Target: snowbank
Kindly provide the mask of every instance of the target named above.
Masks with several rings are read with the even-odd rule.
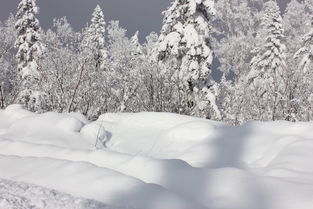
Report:
[[[311,161],[313,157],[313,123],[266,122],[251,122],[239,127],[228,126],[221,123],[190,117],[164,113],[104,114],[95,122],[84,121],[80,115],[48,113],[40,115],[30,113],[16,107],[0,112],[0,178],[4,178],[34,184],[67,193],[71,195],[99,201],[107,205],[138,209],[185,209],[210,209],[313,209],[313,165]],[[106,148],[94,149],[97,138],[105,144]]]

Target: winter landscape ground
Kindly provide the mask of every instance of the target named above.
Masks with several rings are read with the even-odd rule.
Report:
[[[24,109],[19,105],[12,105],[0,112],[0,209],[7,209],[51,209],[88,209],[92,208],[119,209],[267,209],[313,209],[313,165],[311,161],[313,157],[313,122],[292,123],[283,121],[271,122],[249,122],[239,127],[228,126],[222,123],[192,117],[166,113],[126,113],[101,115],[97,121],[91,122],[80,114],[65,114],[53,113],[35,114]]]

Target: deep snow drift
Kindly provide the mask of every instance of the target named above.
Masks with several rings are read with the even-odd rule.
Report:
[[[266,122],[251,122],[241,127],[233,127],[217,122],[179,115],[164,113],[104,114],[96,122],[90,122],[80,114],[66,114],[48,113],[39,115],[23,110],[19,105],[13,105],[0,112],[0,178],[4,179],[0,183],[4,189],[0,190],[0,207],[6,203],[5,208],[18,208],[13,204],[25,204],[31,202],[49,202],[50,195],[31,195],[28,188],[37,188],[36,191],[53,191],[59,194],[65,209],[71,208],[62,197],[71,202],[85,202],[76,208],[93,208],[89,205],[107,208],[160,209],[313,209],[313,203],[313,143],[313,123]],[[52,199],[49,204],[39,204],[39,208],[51,208]],[[22,189],[23,196],[16,192],[16,187]],[[98,202],[93,202],[85,199],[92,199]]]

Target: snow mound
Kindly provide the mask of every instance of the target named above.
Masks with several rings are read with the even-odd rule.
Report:
[[[202,121],[213,124],[222,124],[217,122],[204,120],[205,119],[196,118],[188,116],[183,115],[179,115],[171,113],[160,113],[146,112],[142,112],[140,113],[108,113],[104,114],[99,117],[98,121],[103,122],[115,123],[122,124],[129,126],[138,127],[143,127],[145,128],[150,127],[156,129],[156,128],[161,129],[166,129],[174,127],[180,124],[189,122],[197,120],[198,121]]]
[[[12,139],[19,141],[25,141],[31,143],[54,145],[52,146],[69,147],[83,149],[93,149],[95,143],[89,143],[79,132],[85,123],[81,121],[85,119],[79,114],[68,114],[52,113],[52,112],[41,114],[35,114],[23,109],[20,105],[13,105],[2,111],[0,111],[0,134],[4,138]]]
[[[26,110],[25,109],[23,106],[24,105],[15,104],[7,107],[2,113],[6,118],[7,116],[7,120],[12,121],[18,120],[24,118],[36,115],[36,114]]]
[[[193,142],[200,142],[206,139],[207,139],[215,133],[215,126],[207,122],[201,121],[197,121],[195,122],[190,122],[179,125],[172,128],[167,131],[162,135],[161,134],[160,138],[165,138],[168,140],[179,143],[180,142],[192,141]]]
[[[72,113],[68,113],[68,115],[77,119],[84,125],[88,124],[89,122],[90,121],[86,118],[87,117],[80,113],[70,112]]]
[[[58,121],[57,127],[65,131],[79,132],[82,128],[83,127],[83,123],[79,120],[73,117],[67,117],[63,119],[59,122]]]

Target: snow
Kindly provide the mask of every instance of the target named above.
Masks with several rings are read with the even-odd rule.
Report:
[[[14,105],[0,112],[0,180],[0,208],[38,208],[91,208],[176,209],[293,209],[313,209],[313,166],[311,162],[313,155],[313,122],[292,123],[283,121],[273,122],[251,122],[239,127],[228,126],[222,123],[192,117],[166,113],[110,113],[100,116],[97,121],[91,122],[78,113],[64,114],[52,113],[36,114],[23,110],[21,106]],[[95,149],[96,138],[100,146]]]
[[[110,207],[98,202],[81,198],[75,198],[70,195],[58,192],[53,190],[19,182],[15,182],[7,180],[0,179],[0,208],[7,209],[38,209],[42,208],[51,209],[106,209],[113,209],[113,207]]]
[[[91,143],[94,143],[96,147],[102,148],[107,141],[109,135],[104,128],[101,123],[94,123],[84,126],[80,133]]]
[[[57,124],[57,127],[64,130],[64,131],[79,132],[81,129],[83,125],[83,124],[79,119],[72,117],[67,117],[63,119]]]

